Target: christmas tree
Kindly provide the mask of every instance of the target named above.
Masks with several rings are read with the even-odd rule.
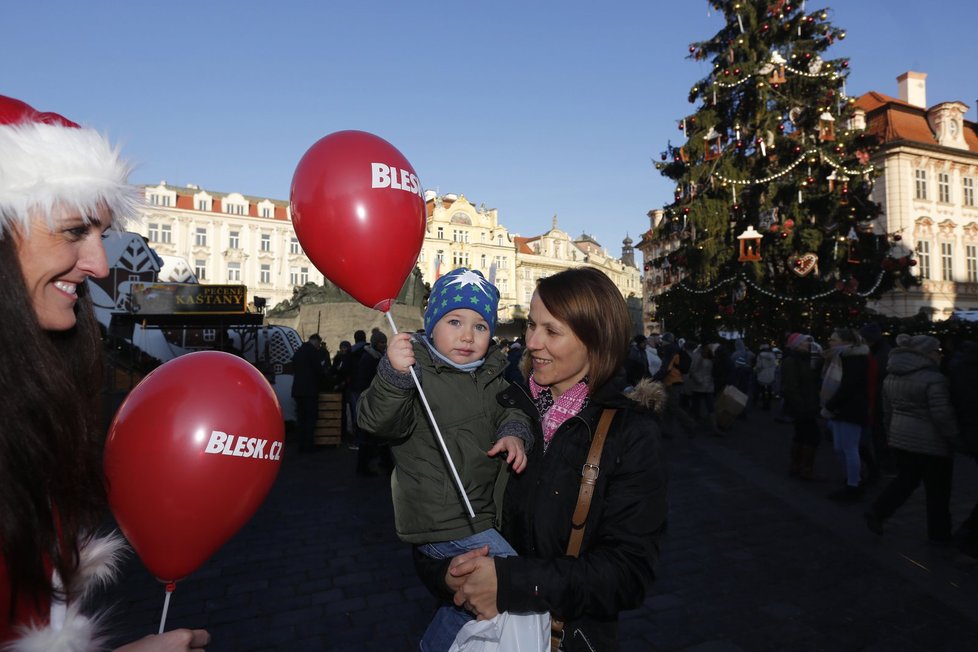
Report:
[[[725,26],[709,40],[690,45],[689,58],[712,61],[712,71],[691,88],[688,100],[699,108],[678,120],[683,142],[664,151],[655,167],[676,183],[674,202],[664,207],[665,218],[650,236],[658,242],[671,241],[670,253],[646,261],[646,270],[665,269],[676,284],[658,300],[657,316],[671,330],[702,338],[722,328],[749,332],[751,339],[776,340],[787,330],[806,330],[821,334],[831,327],[864,322],[866,303],[901,282],[906,286],[914,282],[912,252],[881,227],[881,207],[869,198],[877,172],[869,162],[877,141],[854,118],[854,98],[846,95],[849,60],[828,58],[826,53],[846,32],[830,24],[828,8],[806,11],[805,1],[715,0],[710,4],[725,17]]]

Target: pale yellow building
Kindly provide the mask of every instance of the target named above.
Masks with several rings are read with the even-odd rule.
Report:
[[[204,190],[196,186],[178,187],[164,183],[144,187],[146,203],[131,230],[144,236],[164,262],[159,276],[162,281],[245,284],[250,302],[256,296],[265,298],[268,308],[292,297],[294,288],[310,282],[322,285],[324,278],[304,254],[293,229],[288,201]],[[544,235],[521,239],[499,222],[497,209],[473,205],[464,196],[426,191],[427,227],[417,264],[426,283],[433,283],[437,276],[461,266],[479,270],[500,289],[499,320],[507,323],[524,316],[537,279],[574,266],[589,265],[604,271],[627,297],[641,295],[640,274],[631,255],[631,241],[626,238],[622,259],[616,259],[587,235],[575,240],[555,226]]]
[[[920,285],[887,293],[874,307],[884,313],[902,317],[924,312],[936,320],[947,319],[956,310],[978,310],[978,199],[975,194],[978,183],[978,124],[964,119],[969,107],[958,101],[946,101],[927,107],[925,73],[907,72],[897,78],[899,99],[872,91],[858,98],[852,127],[866,130],[879,138],[880,146],[871,159],[882,172],[875,182],[872,198],[883,205],[883,214],[877,225],[878,232],[901,236],[897,247],[908,246],[914,248]]]

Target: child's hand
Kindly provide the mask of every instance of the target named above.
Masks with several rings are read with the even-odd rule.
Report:
[[[521,474],[526,467],[527,463],[523,440],[514,436],[506,436],[499,439],[491,449],[486,454],[491,457],[503,452],[506,452],[506,462],[511,465],[514,472]]]
[[[415,362],[415,357],[412,346],[410,333],[399,333],[390,340],[387,351],[387,355],[392,366],[395,370],[407,374]]]

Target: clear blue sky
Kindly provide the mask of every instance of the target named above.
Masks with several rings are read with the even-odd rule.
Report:
[[[501,222],[524,237],[546,232],[555,213],[561,227],[575,236],[587,231],[617,256],[625,233],[635,238],[649,227],[646,213],[670,200],[672,186],[652,166],[668,140],[681,141],[676,121],[695,109],[686,99],[690,87],[708,72],[708,63],[687,60],[689,43],[711,37],[723,23],[707,0],[555,1],[340,1],[130,2],[35,1],[2,3],[3,37],[0,41],[0,92],[97,128],[123,143],[125,154],[139,165],[131,180],[140,183],[196,184],[210,190],[287,199],[293,170],[306,149],[322,136],[343,129],[363,129],[387,139],[407,156],[427,189],[456,193],[498,209]],[[927,103],[958,100],[969,106],[968,118],[975,121],[978,92],[978,2],[949,0],[931,5],[915,0],[838,0],[834,5],[807,1],[807,11],[830,6],[830,21],[849,32],[826,56],[851,56],[850,95],[875,90],[897,96],[896,76],[910,69],[927,73]]]

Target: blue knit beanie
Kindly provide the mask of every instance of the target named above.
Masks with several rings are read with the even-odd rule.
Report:
[[[425,332],[430,339],[434,327],[445,314],[455,309],[466,308],[477,312],[488,322],[490,338],[492,336],[496,325],[499,296],[498,289],[486,280],[480,272],[463,268],[458,268],[437,279],[431,291],[424,319]]]

